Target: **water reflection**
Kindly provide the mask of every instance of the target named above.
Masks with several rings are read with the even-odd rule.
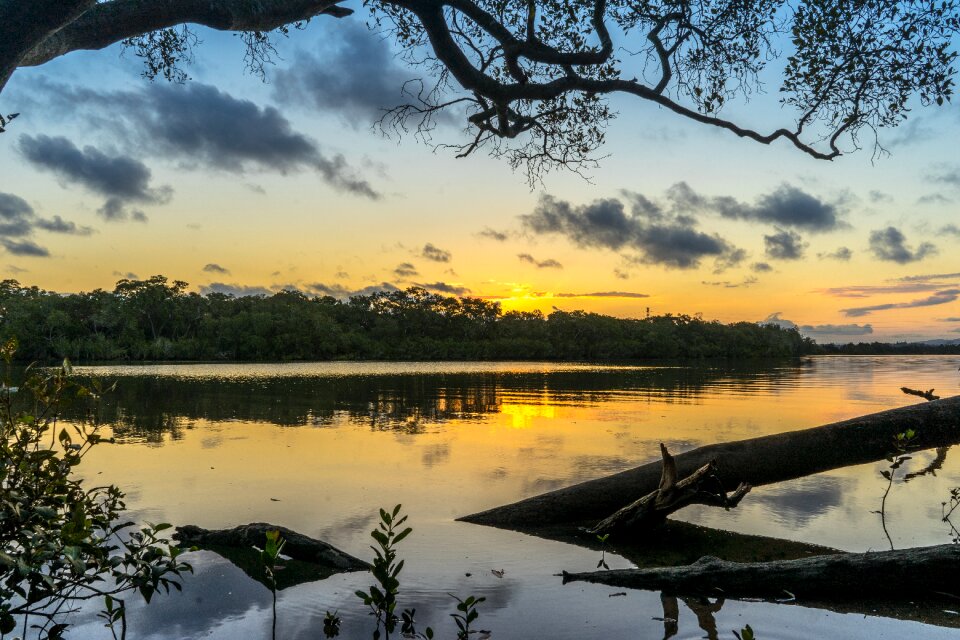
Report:
[[[795,384],[803,369],[800,361],[772,365],[656,367],[592,367],[525,372],[510,371],[431,373],[417,371],[372,375],[326,372],[321,364],[315,374],[274,377],[257,375],[229,375],[229,366],[218,376],[208,365],[203,368],[204,375],[165,375],[162,367],[138,368],[79,368],[82,375],[95,372],[106,380],[120,380],[116,390],[105,398],[101,412],[102,420],[113,427],[116,437],[125,441],[161,442],[164,435],[178,440],[197,420],[263,422],[284,426],[326,427],[346,422],[367,426],[374,430],[394,430],[419,434],[434,424],[477,421],[490,414],[509,414],[517,427],[564,406],[590,407],[620,401],[672,404],[698,402],[706,392],[760,395]],[[170,368],[183,372],[184,364]]]

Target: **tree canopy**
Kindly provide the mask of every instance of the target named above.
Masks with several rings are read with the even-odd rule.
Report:
[[[410,101],[387,111],[383,124],[428,135],[440,110],[453,110],[462,120],[469,136],[451,145],[461,157],[482,149],[503,157],[534,179],[558,165],[578,171],[594,164],[608,124],[615,115],[609,97],[620,94],[655,104],[681,117],[764,144],[783,140],[816,159],[831,159],[867,144],[882,152],[877,130],[901,123],[915,104],[942,104],[952,96],[957,52],[952,45],[960,25],[960,0],[756,0],[424,0],[364,0],[371,23],[404,52],[409,63],[422,67],[425,80],[406,86]],[[239,32],[247,45],[246,64],[261,73],[272,51],[271,36],[290,33],[314,17],[347,17],[354,12],[334,0],[0,0],[0,91],[18,67],[40,65],[71,52],[122,43],[145,61],[145,76],[184,80],[180,64],[191,57],[196,40],[189,25]],[[778,72],[782,126],[766,131],[723,115],[724,105],[760,90],[769,72]]]

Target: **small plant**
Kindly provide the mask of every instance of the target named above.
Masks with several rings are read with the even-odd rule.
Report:
[[[950,535],[954,543],[960,544],[960,531],[950,518],[960,507],[960,487],[956,487],[950,490],[950,495],[948,501],[942,503],[942,521],[948,525],[950,529]]]
[[[341,618],[336,611],[332,613],[330,611],[326,611],[323,623],[323,630],[325,638],[334,638],[339,636],[342,621]]]
[[[370,612],[376,619],[376,628],[373,635],[374,640],[379,640],[381,625],[388,639],[395,627],[398,619],[395,613],[399,583],[398,576],[404,565],[404,560],[396,561],[396,545],[409,535],[412,531],[410,527],[397,531],[407,520],[407,516],[400,516],[401,505],[397,504],[391,512],[380,509],[380,522],[370,535],[376,542],[376,546],[370,545],[376,555],[371,572],[379,585],[371,585],[368,591],[359,590],[354,593],[370,608]]]
[[[273,613],[272,628],[272,637],[276,639],[277,611],[277,595],[276,578],[277,562],[285,545],[285,540],[282,538],[279,530],[271,530],[266,532],[265,536],[266,540],[264,548],[261,553],[261,559],[264,564],[266,577],[269,583],[272,595],[272,609]]]
[[[610,534],[606,532],[606,534],[595,536],[601,545],[601,558],[597,565],[597,569],[602,568],[609,570],[609,566],[607,564],[605,560],[605,552],[606,542]]]
[[[733,633],[738,640],[757,640],[754,632],[748,623],[739,633],[734,629]]]
[[[458,640],[468,640],[470,633],[473,633],[470,628],[470,624],[476,620],[479,616],[477,605],[485,601],[485,597],[475,597],[471,595],[462,600],[457,596],[450,594],[458,602],[457,607],[457,613],[450,614],[453,618],[458,628],[457,636]]]
[[[911,428],[894,436],[892,444],[894,452],[886,457],[889,467],[881,472],[881,476],[888,482],[882,498],[880,510],[875,512],[881,516],[882,528],[893,551],[894,545],[886,525],[886,502],[892,488],[896,472],[912,456],[906,455],[909,448],[916,437],[916,432]]]
[[[434,636],[433,628],[427,627],[423,633],[418,632],[415,627],[415,617],[416,608],[404,610],[401,615],[402,624],[401,629],[401,633],[404,638],[415,640],[432,640]]]

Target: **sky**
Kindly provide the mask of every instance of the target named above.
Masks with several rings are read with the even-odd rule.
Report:
[[[240,37],[198,28],[199,41],[184,84],[142,79],[142,62],[118,47],[71,54],[37,68],[18,70],[0,97],[0,111],[21,113],[0,138],[0,276],[61,293],[112,288],[117,280],[161,274],[189,282],[193,291],[256,294],[294,288],[314,296],[420,286],[438,293],[487,297],[509,310],[583,310],[625,317],[666,314],[700,314],[708,320],[777,322],[824,342],[960,339],[960,162],[955,147],[960,135],[960,105],[914,109],[905,125],[880,133],[889,155],[874,157],[869,148],[830,162],[815,160],[784,143],[765,146],[695,123],[633,98],[613,98],[617,117],[609,127],[600,165],[583,176],[555,171],[531,188],[524,174],[482,153],[460,159],[438,144],[464,141],[456,114],[443,119],[430,141],[377,129],[382,108],[400,104],[403,83],[423,75],[397,58],[389,43],[366,28],[363,11],[343,20],[322,17],[277,43],[277,57],[262,79],[245,71]],[[749,101],[728,106],[724,116],[766,130],[790,123],[773,85]]]

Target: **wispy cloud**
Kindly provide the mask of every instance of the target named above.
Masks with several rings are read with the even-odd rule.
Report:
[[[906,302],[882,304],[844,309],[840,310],[846,317],[859,317],[867,315],[877,311],[933,306],[945,304],[953,302],[960,298],[960,289],[948,289],[937,292],[929,297]]]
[[[525,253],[521,253],[517,255],[519,260],[533,265],[540,269],[545,269],[549,268],[558,269],[562,269],[563,265],[558,261],[551,258],[543,260],[536,260],[531,254]]]

